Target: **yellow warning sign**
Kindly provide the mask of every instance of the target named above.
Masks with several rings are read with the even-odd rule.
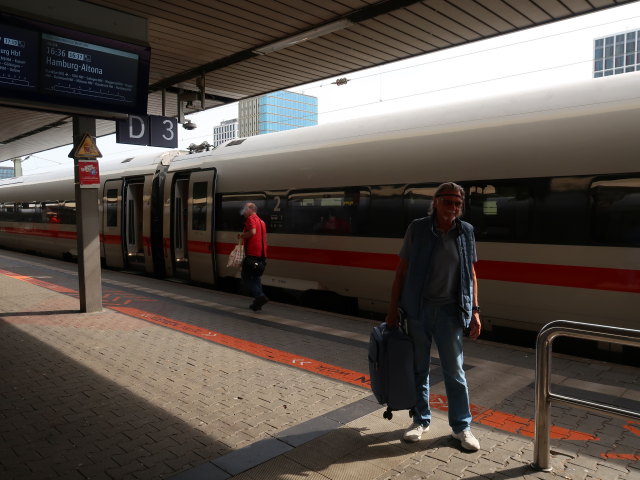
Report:
[[[76,149],[71,152],[70,156],[77,159],[95,159],[102,156],[101,152],[100,152],[95,143],[95,139],[89,134],[84,134],[83,138]]]

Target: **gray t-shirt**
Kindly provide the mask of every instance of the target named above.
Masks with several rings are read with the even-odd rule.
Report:
[[[460,279],[460,262],[456,239],[459,233],[458,225],[454,225],[448,232],[435,229],[438,236],[433,247],[430,267],[426,277],[423,293],[424,302],[431,305],[444,305],[458,302]],[[409,261],[411,250],[414,246],[411,237],[412,224],[407,230],[401,250],[399,254],[402,259]],[[475,246],[474,244],[474,262],[476,261]]]

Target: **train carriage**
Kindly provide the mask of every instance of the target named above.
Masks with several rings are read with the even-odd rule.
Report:
[[[477,268],[483,317],[488,327],[504,326],[534,330],[556,318],[638,328],[636,313],[640,306],[640,145],[636,133],[640,120],[640,72],[514,95],[385,115],[235,140],[198,155],[175,152],[142,156],[101,164],[101,243],[104,265],[114,268],[135,268],[154,274],[213,286],[239,273],[225,264],[242,224],[239,208],[247,201],[255,202],[269,232],[269,264],[262,281],[266,285],[305,293],[323,303],[340,299],[365,311],[385,312],[403,233],[410,221],[426,214],[437,184],[454,180],[466,189],[465,219],[475,226],[479,257]],[[72,177],[59,173],[0,181],[0,245],[52,255],[75,255],[75,226]],[[48,223],[46,213],[54,207],[67,216],[59,224]]]

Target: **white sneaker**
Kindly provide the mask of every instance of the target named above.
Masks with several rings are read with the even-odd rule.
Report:
[[[403,439],[407,442],[416,442],[420,440],[423,433],[429,431],[429,425],[425,426],[415,423],[414,422],[404,434]]]
[[[461,432],[457,433],[452,432],[452,437],[460,441],[463,449],[470,451],[477,451],[481,448],[478,440],[472,433],[470,429],[466,429]]]

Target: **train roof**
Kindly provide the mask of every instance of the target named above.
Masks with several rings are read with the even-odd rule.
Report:
[[[637,127],[640,123],[640,71],[627,74],[477,100],[391,113],[246,138],[228,142],[209,152],[186,154],[177,151],[144,154],[129,158],[100,161],[101,178],[152,174],[159,164],[169,164],[170,171],[216,168],[218,172],[218,191],[227,192],[303,189],[318,187],[382,184],[408,184],[427,181],[436,183],[449,180],[496,179],[607,173],[637,171]],[[42,198],[42,190],[47,189],[47,199],[64,199],[63,192],[73,188],[71,168],[0,182],[0,201],[27,201],[32,198]],[[13,187],[21,190],[18,198]]]
[[[216,166],[219,172],[218,185],[220,191],[239,191],[310,188],[316,186],[326,186],[411,183],[426,178],[438,182],[454,179],[502,178],[603,173],[628,171],[638,149],[631,148],[640,119],[640,72],[627,74],[479,100],[392,113],[247,138],[242,142],[232,141],[218,147],[212,152],[176,157],[172,163],[171,170]]]
[[[40,172],[29,175],[0,180],[0,201],[13,201],[24,202],[37,200],[66,200],[73,199],[75,195],[74,185],[73,160],[69,159],[67,163],[52,171]],[[164,152],[148,152],[124,158],[120,157],[113,157],[99,160],[100,175],[102,180],[113,178],[139,176],[155,173],[159,165],[163,164],[168,165],[175,156],[186,153],[177,149]],[[42,196],[45,191],[47,196]]]

